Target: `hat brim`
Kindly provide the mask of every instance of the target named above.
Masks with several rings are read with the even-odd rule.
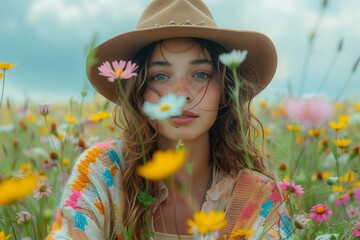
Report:
[[[118,96],[115,86],[104,77],[99,75],[98,67],[105,61],[124,60],[131,60],[137,53],[140,49],[153,42],[164,39],[183,37],[201,38],[213,41],[223,46],[226,50],[230,51],[234,49],[239,50],[248,50],[247,57],[243,65],[249,68],[256,69],[258,78],[257,83],[257,93],[261,92],[270,82],[275,74],[277,63],[277,57],[276,50],[272,41],[265,35],[261,33],[252,31],[240,31],[228,29],[223,29],[219,28],[181,25],[182,26],[164,26],[126,32],[116,36],[102,43],[92,50],[88,56],[87,61],[87,75],[90,82],[97,91],[112,102],[118,102]],[[96,62],[92,63],[92,57],[95,57]]]

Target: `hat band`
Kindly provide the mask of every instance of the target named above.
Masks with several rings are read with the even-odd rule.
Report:
[[[170,21],[168,24],[164,24],[162,25],[157,23],[156,22],[155,27],[168,26],[181,26],[185,25],[194,26],[203,26],[205,23],[205,21],[201,21],[196,23],[193,23],[189,20],[187,20],[183,22]]]

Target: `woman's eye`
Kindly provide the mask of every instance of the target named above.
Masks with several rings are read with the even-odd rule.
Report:
[[[163,80],[167,78],[168,77],[164,74],[158,74],[154,75],[151,79],[152,80]]]
[[[193,76],[197,78],[205,79],[209,78],[209,75],[207,73],[203,72],[198,72],[200,73],[197,73]]]

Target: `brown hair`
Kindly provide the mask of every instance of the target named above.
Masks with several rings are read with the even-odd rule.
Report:
[[[266,170],[263,156],[255,145],[255,138],[260,134],[254,123],[258,123],[263,133],[262,125],[251,112],[250,106],[252,98],[256,95],[257,79],[256,69],[249,68],[252,72],[244,72],[243,68],[239,69],[238,73],[242,80],[240,99],[240,109],[237,109],[236,105],[230,95],[235,83],[231,71],[219,62],[219,55],[227,51],[218,44],[208,40],[195,38],[194,41],[210,54],[216,71],[220,76],[223,93],[217,119],[209,131],[210,141],[210,163],[217,171],[222,170],[229,174],[235,174],[243,167],[262,173],[272,178],[271,173]],[[124,210],[124,226],[135,229],[132,239],[141,239],[145,231],[145,213],[146,209],[138,200],[138,193],[146,188],[146,180],[134,173],[136,169],[145,159],[150,159],[156,149],[156,142],[157,132],[151,125],[142,111],[144,92],[148,86],[147,73],[147,64],[155,47],[161,42],[155,42],[142,49],[133,60],[139,65],[138,76],[122,82],[126,101],[122,100],[114,110],[114,116],[116,124],[123,129],[122,139],[124,148],[123,158],[125,165],[123,172],[123,181],[125,205]],[[148,182],[148,189],[154,198],[159,196],[159,187],[157,182]],[[238,119],[237,110],[242,113],[242,119]],[[251,134],[253,129],[257,134]]]

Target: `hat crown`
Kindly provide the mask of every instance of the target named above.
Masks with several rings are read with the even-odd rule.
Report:
[[[139,23],[138,21],[137,29],[142,29],[165,26],[174,25],[195,25],[209,27],[217,27],[214,19],[210,11],[207,7],[202,0],[153,0],[149,6],[145,10],[140,18]]]

